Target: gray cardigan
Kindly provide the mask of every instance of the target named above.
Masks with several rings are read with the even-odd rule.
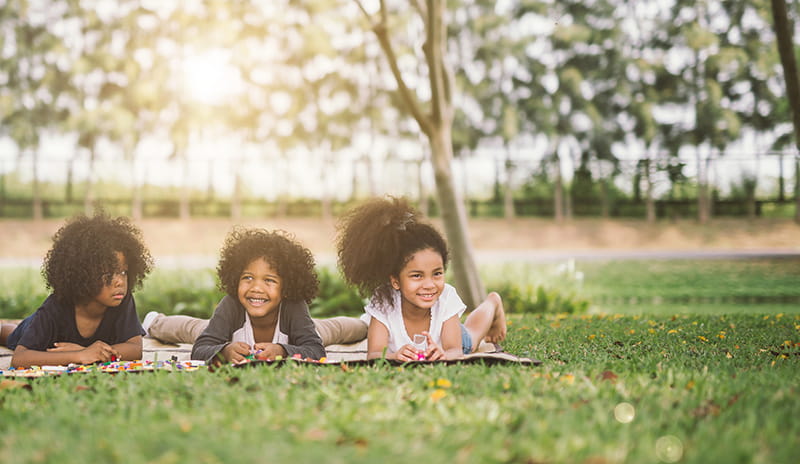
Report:
[[[194,344],[191,359],[202,360],[209,362],[231,342],[233,333],[245,324],[245,310],[236,298],[226,295],[219,303],[207,327],[197,339]],[[288,301],[284,300],[281,307],[279,324],[280,330],[288,336],[288,344],[280,344],[286,351],[289,357],[299,353],[303,358],[318,359],[325,356],[325,349],[312,321],[307,304],[302,301]]]

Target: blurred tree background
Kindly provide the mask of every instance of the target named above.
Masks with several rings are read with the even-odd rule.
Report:
[[[60,217],[102,206],[110,212],[134,217],[256,217],[310,215],[331,218],[363,197],[385,194],[409,196],[428,214],[442,216],[449,241],[469,259],[469,239],[460,236],[469,216],[548,216],[562,222],[576,216],[663,218],[692,217],[703,223],[718,215],[798,217],[798,159],[792,112],[773,22],[774,4],[781,4],[782,37],[795,55],[797,3],[780,0],[644,0],[368,1],[76,0],[0,0],[0,217]]]

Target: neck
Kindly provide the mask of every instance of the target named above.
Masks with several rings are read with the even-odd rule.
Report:
[[[92,301],[87,303],[75,305],[75,312],[85,317],[92,318],[102,318],[104,314],[108,308],[106,306],[99,303],[95,301]]]
[[[402,309],[402,314],[405,319],[416,320],[425,320],[430,319],[431,315],[431,311],[429,309],[425,309],[419,308],[415,306],[403,304]]]

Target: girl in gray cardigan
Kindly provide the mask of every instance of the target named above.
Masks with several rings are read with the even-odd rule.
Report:
[[[228,235],[222,248],[217,269],[220,289],[227,294],[219,303],[207,326],[196,340],[192,352],[192,358],[217,363],[235,363],[244,361],[246,356],[254,354],[260,359],[274,359],[279,356],[288,357],[299,354],[303,358],[318,359],[325,356],[325,350],[309,313],[308,304],[317,294],[319,285],[312,253],[286,232],[236,228]]]

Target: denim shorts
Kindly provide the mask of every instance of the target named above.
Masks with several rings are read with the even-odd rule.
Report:
[[[469,354],[472,352],[472,348],[473,344],[471,336],[464,325],[460,324],[461,329],[462,343],[462,350],[463,354]]]

